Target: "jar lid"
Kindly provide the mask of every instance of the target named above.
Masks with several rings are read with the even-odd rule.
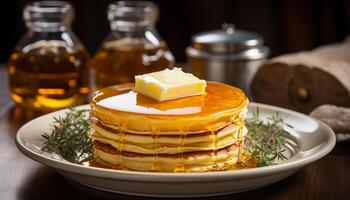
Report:
[[[192,37],[192,47],[189,48],[197,54],[201,52],[206,55],[211,53],[216,54],[244,54],[245,59],[257,59],[267,57],[269,51],[267,47],[263,46],[264,41],[262,36],[254,32],[244,31],[235,29],[235,26],[232,24],[223,24],[222,30],[216,30],[204,32],[196,34]],[[249,51],[249,54],[243,53]],[[256,56],[253,52],[257,52]]]

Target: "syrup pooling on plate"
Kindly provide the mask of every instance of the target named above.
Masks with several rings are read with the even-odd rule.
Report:
[[[134,84],[125,84],[109,87],[96,92],[91,102],[92,109],[91,113],[98,123],[92,123],[98,133],[95,138],[96,142],[95,157],[103,163],[109,163],[115,166],[119,165],[130,170],[161,172],[181,172],[214,171],[225,170],[237,160],[242,160],[238,154],[242,152],[238,146],[242,146],[242,137],[243,123],[237,123],[243,120],[244,116],[238,116],[245,112],[248,100],[241,90],[221,83],[208,82],[206,94],[159,102],[132,91]],[[109,141],[114,139],[113,134],[119,134],[118,142],[123,144],[115,145]],[[111,161],[115,156],[120,157],[117,161]],[[112,150],[118,147],[122,149]]]

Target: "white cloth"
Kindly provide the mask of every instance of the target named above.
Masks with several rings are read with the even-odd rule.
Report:
[[[350,108],[342,107],[331,105],[321,105],[311,112],[310,115],[311,116],[325,123],[331,127],[337,134],[336,134],[338,142],[339,141],[350,141]]]

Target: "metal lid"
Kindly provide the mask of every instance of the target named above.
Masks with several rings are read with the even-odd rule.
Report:
[[[223,24],[223,29],[204,32],[196,34],[192,37],[192,46],[188,48],[187,53],[192,54],[191,51],[197,55],[202,53],[205,57],[211,54],[220,54],[220,58],[224,56],[223,54],[231,54],[226,56],[232,57],[233,54],[237,54],[235,59],[239,59],[239,54],[243,55],[242,59],[257,59],[267,57],[269,51],[267,47],[263,46],[264,41],[262,36],[256,33],[252,32],[239,30],[235,29],[234,24]],[[254,55],[253,51],[259,54]],[[250,53],[246,53],[248,50]]]

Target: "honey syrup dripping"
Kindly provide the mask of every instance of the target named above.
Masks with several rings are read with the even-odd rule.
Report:
[[[217,135],[216,133],[212,131],[211,133],[212,133],[214,140],[214,150],[213,155],[214,153],[214,164],[213,166],[215,170],[220,170],[220,167],[217,162],[218,158],[218,142]]]
[[[180,155],[178,159],[175,167],[174,172],[187,172],[185,171],[184,156],[184,148],[185,144],[184,140],[186,139],[188,132],[190,128],[189,126],[186,130],[180,129],[179,130],[179,148]]]
[[[119,127],[120,132],[119,133],[120,137],[119,135],[119,144],[117,150],[118,151],[117,162],[119,165],[123,162],[122,153],[124,149],[125,143],[125,131],[127,127],[126,124],[123,124],[123,125]]]
[[[158,153],[159,151],[159,146],[158,139],[159,131],[156,127],[152,126],[151,128],[152,130],[153,146],[153,148],[155,152],[153,154],[153,160],[154,160],[151,167],[150,171],[158,172],[161,171],[160,166]]]
[[[220,168],[217,163],[218,147],[217,135],[216,131],[217,133],[217,128],[214,126],[207,126],[207,129],[210,131],[212,140],[213,152],[211,155],[212,156],[213,170],[213,171],[217,171],[221,169]]]
[[[243,133],[244,124],[244,120],[238,116],[234,119],[234,123],[239,127],[238,133],[238,137],[236,138],[239,144],[238,147],[238,152],[236,165],[239,166],[243,167],[244,166],[244,162],[243,161],[242,156],[244,152],[243,151],[244,140]]]
[[[83,160],[82,161],[78,163],[85,166],[97,167],[101,168],[114,169],[118,170],[133,171],[121,165],[113,165],[105,162],[101,163],[101,160],[97,159],[98,158],[91,157]],[[255,168],[257,167],[256,164],[255,160],[251,159],[250,158],[248,154],[242,154],[242,159],[244,163],[244,165],[231,165],[233,164],[227,165],[219,171],[230,171],[244,169]],[[215,170],[210,170],[213,171],[217,171]],[[184,171],[182,172],[186,172],[188,171]]]

